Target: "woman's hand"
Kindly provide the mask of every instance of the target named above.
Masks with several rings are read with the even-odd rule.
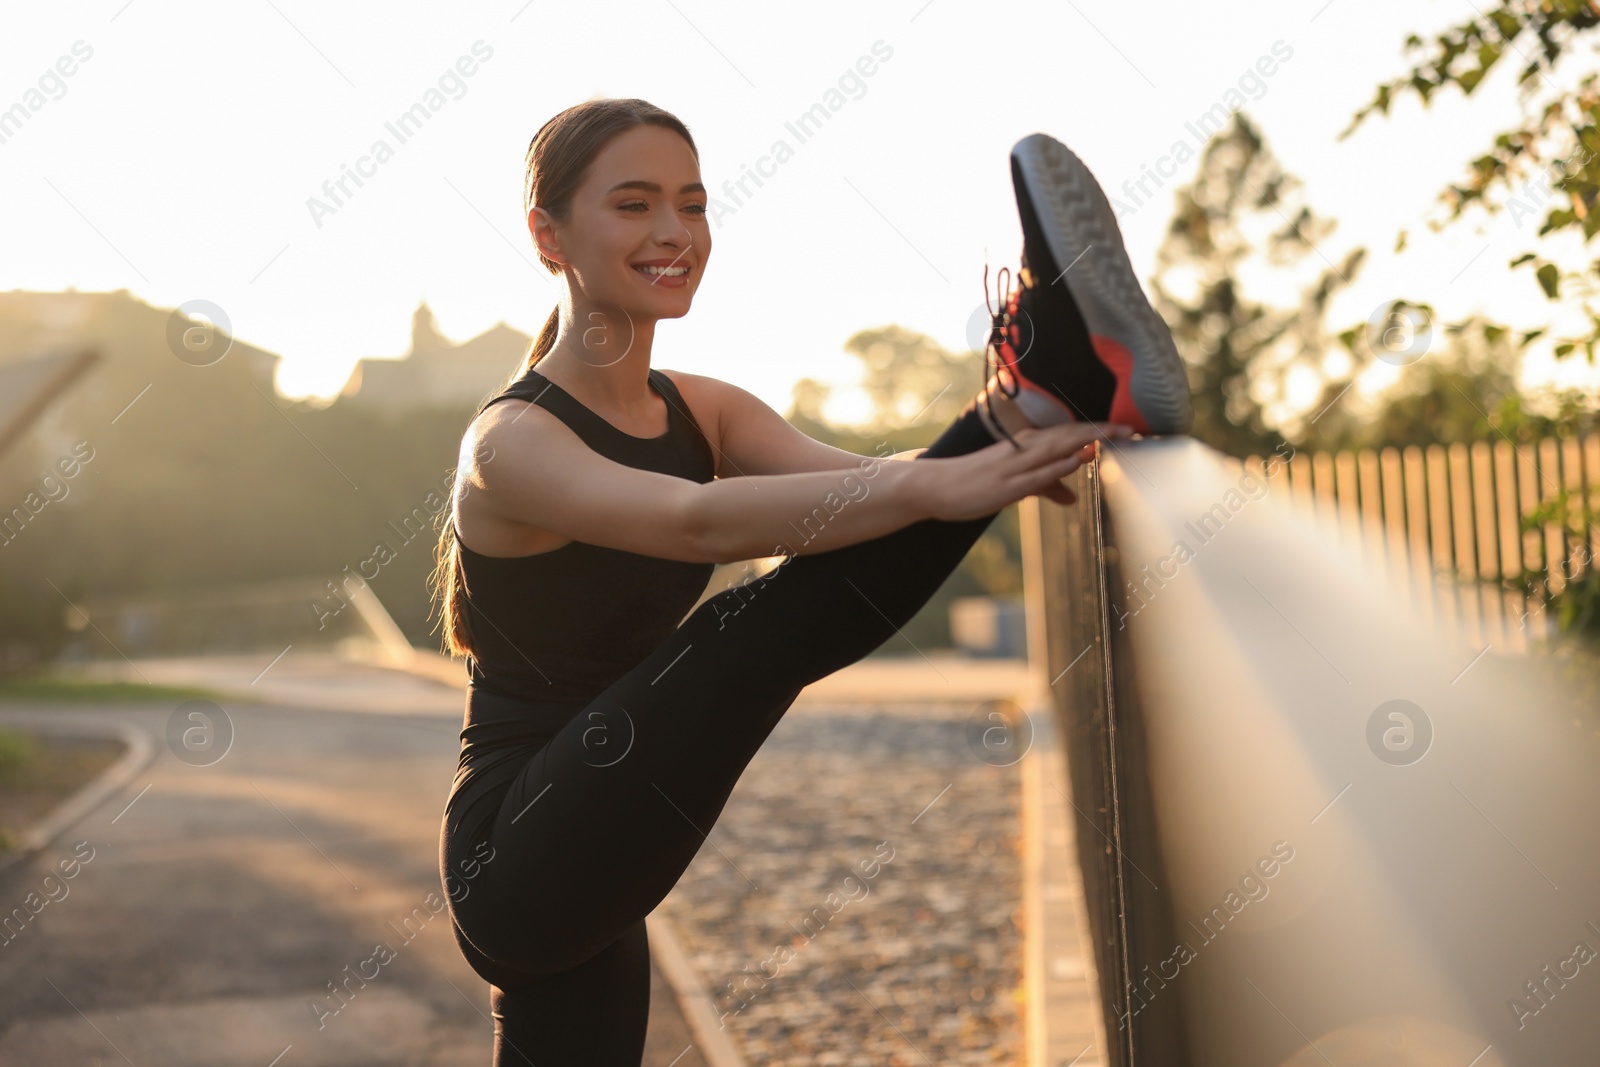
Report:
[[[1022,498],[1038,494],[1061,504],[1072,504],[1077,497],[1059,481],[1095,457],[1098,440],[1127,438],[1133,429],[1117,423],[1074,423],[1041,429],[1026,428],[1013,432],[1020,449],[1005,440],[964,455],[917,460],[913,467],[927,469],[917,491],[922,510],[930,517],[946,521],[957,521],[989,515]]]

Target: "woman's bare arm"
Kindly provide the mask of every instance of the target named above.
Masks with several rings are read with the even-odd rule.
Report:
[[[865,457],[812,438],[793,425],[760,398],[738,386],[712,377],[674,370],[668,373],[707,434],[718,460],[717,473],[720,478],[830,470],[856,469]],[[914,449],[889,455],[886,444],[871,451],[879,459],[912,459],[924,449]]]
[[[664,558],[703,562],[731,562],[793,551],[820,551],[876,537],[926,517],[907,475],[912,464],[852,456],[852,468],[738,478],[702,483],[615,463],[593,451],[564,424],[539,407],[508,399],[489,408],[464,439],[458,478],[465,490],[457,506],[474,520],[535,526],[576,540]]]
[[[762,400],[737,385],[707,376],[672,370],[670,376],[693,409],[702,414],[702,424],[717,456],[717,476],[727,478],[856,468],[864,457],[811,438],[786,420]]]
[[[457,505],[465,513],[488,521],[525,524],[581,541],[668,559],[723,563],[779,554],[821,552],[877,537],[926,518],[959,519],[990,513],[1014,501],[1045,490],[1089,458],[1095,438],[1120,435],[1126,429],[1085,424],[1019,433],[1021,452],[1004,443],[962,456],[901,463],[869,456],[850,469],[742,477],[701,483],[618,464],[597,454],[560,421],[537,406],[509,400],[492,406],[477,420],[464,441],[459,478],[467,490]]]

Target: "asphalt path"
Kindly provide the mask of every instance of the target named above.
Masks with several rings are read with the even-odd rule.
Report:
[[[274,665],[282,683],[298,677],[297,706],[223,699],[210,727],[218,740],[231,733],[226,749],[168,742],[175,705],[89,707],[3,705],[0,718],[27,713],[134,723],[155,738],[155,756],[137,776],[30,859],[0,875],[0,1064],[268,1067],[407,1065],[478,1067],[492,1062],[488,986],[461,959],[449,928],[437,863],[438,831],[459,747],[461,691],[420,679],[409,685],[386,670],[368,674],[371,693],[407,695],[398,713],[360,704],[362,667]],[[656,973],[646,1065],[705,1067],[674,997]],[[307,676],[320,672],[339,690],[322,708]]]

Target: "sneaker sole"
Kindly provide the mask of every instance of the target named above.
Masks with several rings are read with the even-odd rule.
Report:
[[[1069,148],[1045,134],[1037,133],[1020,140],[1011,151],[1028,186],[1028,193],[1055,260],[1065,271],[1065,281],[1091,332],[1120,342],[1132,355],[1130,391],[1134,403],[1155,434],[1187,433],[1193,423],[1187,372],[1166,323],[1150,304],[1128,258],[1117,221],[1104,192],[1085,164]],[[1088,254],[1093,270],[1077,265]],[[1059,279],[1040,279],[1039,284],[1052,284]]]

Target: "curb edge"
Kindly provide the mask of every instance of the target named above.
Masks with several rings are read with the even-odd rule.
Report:
[[[675,993],[701,1053],[711,1067],[748,1067],[728,1031],[720,1028],[715,1007],[683,945],[672,920],[659,909],[647,916],[647,930],[653,957]]]
[[[128,747],[118,760],[69,796],[21,834],[18,849],[0,859],[0,877],[23,865],[48,847],[59,836],[120,790],[155,758],[155,745],[149,732],[134,724],[125,722],[80,722],[49,714],[0,714],[0,727],[13,727],[56,736],[120,740]]]

